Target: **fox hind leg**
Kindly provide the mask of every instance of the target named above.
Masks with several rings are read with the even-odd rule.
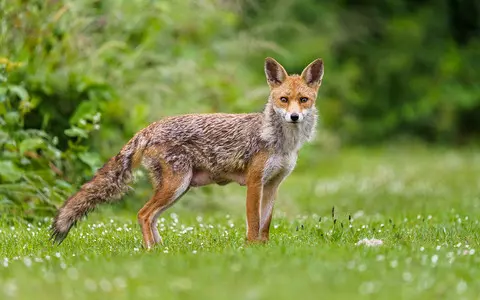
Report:
[[[157,226],[157,219],[159,215],[171,206],[185,194],[189,188],[192,176],[192,170],[184,171],[173,170],[171,166],[167,164],[162,164],[162,170],[161,179],[157,180],[157,185],[153,196],[138,213],[138,220],[142,230],[144,245],[147,249],[153,247],[155,244],[163,242],[158,232]]]
[[[177,189],[176,194],[171,200],[172,200],[168,205],[160,207],[158,211],[154,214],[153,219],[151,226],[152,233],[154,241],[155,244],[159,244],[163,243],[162,239],[158,231],[157,225],[158,221],[158,217],[167,209],[173,205],[176,202],[188,191],[189,187],[189,185],[185,188],[184,184]],[[186,182],[190,183],[191,177],[186,176],[185,178]]]

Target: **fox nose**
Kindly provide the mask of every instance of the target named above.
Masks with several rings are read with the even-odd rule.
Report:
[[[296,113],[292,113],[290,117],[293,122],[295,122],[299,120],[299,115]]]

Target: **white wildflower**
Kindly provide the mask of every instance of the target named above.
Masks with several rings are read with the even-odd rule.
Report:
[[[375,246],[379,246],[383,245],[383,241],[378,239],[370,239],[364,238],[356,243],[357,247],[358,245]]]
[[[396,260],[394,260],[390,262],[390,266],[393,268],[396,268],[398,265],[398,261]]]
[[[25,266],[30,267],[31,267],[32,263],[32,261],[29,257],[25,257],[23,261],[25,265]]]
[[[456,289],[457,293],[460,294],[465,292],[467,288],[467,283],[464,281],[462,280],[457,284]]]

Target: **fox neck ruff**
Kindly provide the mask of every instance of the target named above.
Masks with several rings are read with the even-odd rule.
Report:
[[[298,151],[304,143],[313,139],[315,135],[315,131],[318,115],[318,111],[314,106],[305,113],[303,122],[293,123],[286,122],[284,118],[277,113],[273,107],[272,103],[269,101],[267,104],[263,113],[263,120],[261,138],[266,142],[268,146],[272,148],[277,152],[284,154],[287,154]]]

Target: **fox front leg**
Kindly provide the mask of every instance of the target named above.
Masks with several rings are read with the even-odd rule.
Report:
[[[252,161],[248,169],[246,181],[247,191],[246,207],[247,225],[247,242],[254,242],[260,240],[260,207],[263,191],[263,183],[262,183],[264,167],[267,160],[267,155],[262,154],[258,154]]]
[[[247,181],[247,199],[246,203],[247,225],[247,242],[253,242],[259,240],[260,216],[260,202],[262,197],[263,187],[261,181],[261,177],[251,176]]]
[[[284,177],[279,175],[278,177],[265,184],[263,188],[261,207],[260,218],[260,222],[259,237],[261,241],[266,242],[269,240],[269,233],[272,216],[273,212],[274,204],[277,194],[278,188],[280,184]]]

